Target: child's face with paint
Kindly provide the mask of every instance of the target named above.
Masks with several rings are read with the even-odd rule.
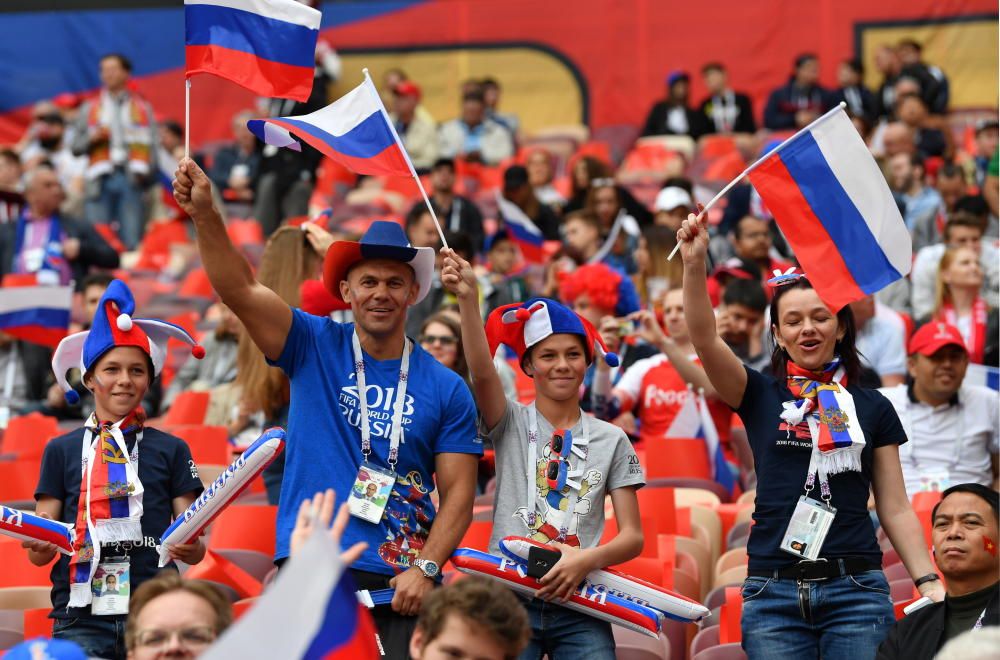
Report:
[[[85,385],[93,391],[98,418],[104,421],[116,421],[123,418],[139,406],[149,386],[151,378],[149,357],[140,348],[130,346],[112,348],[101,357],[84,378]]]

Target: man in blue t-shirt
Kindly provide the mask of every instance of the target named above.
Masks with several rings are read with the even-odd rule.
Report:
[[[333,488],[343,503],[353,491],[363,494],[369,481],[387,473],[394,482],[384,509],[358,505],[342,538],[346,547],[363,540],[369,547],[353,567],[360,589],[396,588],[391,607],[373,611],[382,644],[388,656],[404,656],[420,604],[471,521],[478,458],[483,451],[475,429],[475,406],[465,382],[405,336],[406,310],[429,292],[435,253],[429,248],[411,248],[399,224],[375,221],[360,242],[336,241],[325,255],[324,282],[333,296],[351,305],[355,324],[342,324],[289,308],[278,295],[255,280],[249,265],[229,240],[221,217],[213,203],[209,180],[198,166],[186,158],[179,166],[174,183],[176,200],[195,221],[200,253],[212,285],[237,316],[270,363],[283,369],[290,379],[291,397],[286,461],[277,522],[277,561],[288,556],[290,535],[301,502],[326,488]],[[439,492],[439,508],[436,512],[430,495],[436,486]]]

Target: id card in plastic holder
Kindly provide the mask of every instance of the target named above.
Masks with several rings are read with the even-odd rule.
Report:
[[[783,538],[779,546],[781,550],[806,560],[814,560],[818,558],[821,549],[836,514],[836,509],[822,502],[803,496],[799,499]]]
[[[91,608],[92,614],[99,616],[128,614],[130,594],[130,565],[127,558],[113,557],[99,564],[92,579],[91,586],[93,596]]]
[[[353,516],[372,523],[378,524],[382,519],[395,478],[394,473],[364,463],[359,469],[358,474],[352,488],[348,503],[349,512]]]

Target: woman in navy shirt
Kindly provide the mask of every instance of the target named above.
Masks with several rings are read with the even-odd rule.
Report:
[[[684,309],[694,347],[716,392],[743,419],[754,456],[758,482],[754,519],[748,546],[748,577],[743,586],[742,645],[751,660],[801,658],[873,659],[878,646],[895,621],[889,586],[881,570],[881,554],[867,508],[869,491],[873,489],[878,518],[922,594],[938,601],[944,591],[927,553],[921,527],[906,496],[897,448],[907,440],[891,404],[880,393],[855,386],[860,367],[853,314],[848,306],[832,313],[803,274],[790,273],[771,280],[772,377],[746,367],[719,337],[706,286],[706,255],[709,239],[705,223],[690,215],[677,233],[684,265]],[[832,516],[825,538],[818,525]]]

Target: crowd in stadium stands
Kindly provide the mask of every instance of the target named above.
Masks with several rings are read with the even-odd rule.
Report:
[[[333,482],[320,474],[341,459],[325,436],[358,436],[343,392],[322,379],[355,359],[341,323],[355,321],[358,294],[345,282],[329,289],[322,282],[327,250],[365,235],[401,241],[436,253],[416,301],[402,297],[406,335],[415,341],[409,385],[434,399],[440,413],[416,415],[406,433],[437,438],[397,477],[420,516],[391,543],[348,532],[348,541],[370,541],[352,570],[362,589],[397,588],[391,611],[373,613],[391,657],[449,658],[475,644],[482,658],[532,657],[585,647],[592,657],[692,657],[718,646],[757,657],[931,658],[947,641],[998,623],[997,576],[998,393],[975,380],[1000,361],[1000,176],[997,109],[954,110],[948,74],[923,58],[921,43],[908,39],[876,50],[880,87],[869,90],[860,59],[840,62],[834,90],[823,87],[816,55],[795,56],[788,80],[757,109],[719,61],[701,67],[705,99],[692,99],[691,73],[672,70],[642,126],[552,128],[532,135],[503,102],[495,77],[462,81],[452,117],[432,117],[419,82],[397,68],[385,71],[380,85],[387,110],[427,192],[433,215],[411,179],[356,175],[308,146],[299,152],[261,145],[245,126],[250,117],[302,115],[324,107],[341,68],[335,53],[321,42],[310,100],[264,99],[233,117],[231,141],[202,145],[184,162],[184,127],[157,112],[132,83],[129,59],[112,53],[100,60],[101,91],[85,99],[67,95],[38,103],[22,140],[0,149],[0,275],[6,288],[30,283],[76,285],[73,331],[89,328],[114,277],[129,285],[140,316],[162,317],[196,335],[207,355],[199,361],[172,344],[140,394],[149,444],[163,444],[139,464],[164,473],[147,485],[143,531],[156,538],[198,491],[196,462],[205,482],[270,425],[288,427],[290,447],[200,541],[171,552],[185,572],[158,575],[145,557],[133,571],[131,613],[89,628],[66,615],[68,558],[57,562],[51,576],[56,636],[124,657],[196,657],[255,600],[286,558],[300,502]],[[818,298],[806,279],[780,290],[767,282],[797,265],[796,257],[757,190],[742,182],[697,225],[690,215],[758,157],[841,102],[881,169],[913,240],[910,275],[816,322],[850,324],[850,345],[837,343],[870,449],[859,459],[865,475],[835,480],[836,536],[827,541],[834,573],[792,574],[793,558],[777,548],[802,485],[801,474],[778,475],[788,447],[809,446],[810,431],[790,422],[775,431],[787,371],[806,358],[789,350],[787,311]],[[527,435],[548,438],[560,424],[590,439],[592,470],[581,478],[594,497],[573,499],[573,544],[542,595],[563,597],[591,569],[612,565],[705,603],[713,612],[696,633],[670,621],[656,644],[549,603],[511,598],[505,589],[444,569],[446,588],[431,592],[413,563],[421,548],[473,547],[496,553],[499,536],[524,533],[568,542],[564,533],[521,511]],[[76,523],[78,465],[67,436],[39,445],[110,409],[89,373],[69,372],[69,399],[51,371],[51,349],[0,333],[1,502],[31,504],[54,519]],[[512,346],[491,354],[481,327],[496,310],[537,297],[550,298],[550,337],[585,337],[540,357]],[[5,604],[4,587],[49,586],[11,569],[28,562],[3,551],[0,608],[49,608],[49,596]],[[580,362],[578,389],[565,398],[544,360]],[[706,424],[716,427],[725,479],[704,455]],[[530,254],[513,213],[532,221],[545,241]],[[368,365],[369,374],[389,410],[387,367]],[[31,562],[44,567],[56,557],[55,548],[28,543]],[[890,625],[920,595],[943,600]],[[587,321],[615,361],[596,352],[578,317]],[[882,448],[899,443],[900,478]],[[427,535],[435,510],[449,532]],[[683,417],[703,404],[705,414],[690,428]],[[861,631],[838,641],[821,630],[851,630]],[[335,468],[346,485],[357,465]],[[320,407],[305,402],[324,396],[341,399]],[[24,630],[52,634],[37,621]],[[681,255],[666,261],[681,236]]]

